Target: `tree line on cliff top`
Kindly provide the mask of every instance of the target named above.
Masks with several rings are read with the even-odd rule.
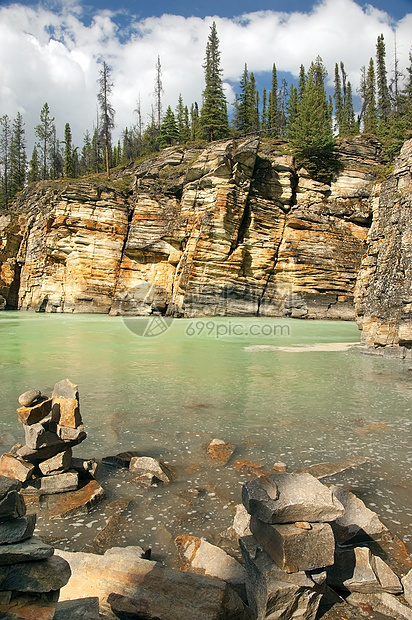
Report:
[[[230,123],[223,81],[217,29],[213,22],[208,38],[203,66],[205,82],[201,107],[195,102],[188,108],[180,94],[175,110],[169,105],[163,113],[162,104],[163,93],[161,63],[157,58],[155,82],[155,102],[148,122],[144,128],[139,99],[136,106],[137,123],[123,130],[121,140],[113,145],[112,134],[115,124],[115,111],[110,102],[113,86],[110,67],[104,61],[99,74],[98,119],[92,131],[85,131],[82,149],[73,145],[70,125],[66,122],[63,141],[58,138],[54,119],[46,102],[42,108],[38,124],[35,128],[36,143],[29,162],[26,153],[24,120],[19,111],[13,121],[6,115],[0,118],[0,207],[7,208],[16,195],[27,183],[63,177],[73,178],[105,171],[109,178],[110,169],[169,146],[199,141],[210,141],[253,134],[288,141],[298,167],[304,166],[317,180],[328,181],[339,166],[334,154],[335,139],[362,133],[380,138],[389,162],[397,155],[403,142],[412,135],[412,53],[406,77],[400,74],[396,57],[393,74],[388,81],[384,38],[381,34],[377,39],[375,60],[371,57],[368,67],[361,67],[361,82],[358,91],[362,105],[357,119],[354,112],[352,87],[342,62],[335,65],[333,98],[327,96],[325,86],[326,70],[319,55],[307,70],[301,65],[298,83],[288,86],[285,80],[278,84],[277,69],[273,63],[271,89],[259,92],[253,72],[249,72],[246,63],[239,85],[239,92],[233,105],[233,115]]]

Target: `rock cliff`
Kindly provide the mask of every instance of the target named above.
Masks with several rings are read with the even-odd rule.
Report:
[[[412,358],[412,224],[411,219],[412,197],[412,139],[405,143],[391,175],[382,185],[380,192],[373,201],[373,220],[368,239],[368,249],[362,261],[356,289],[356,299],[357,321],[363,331],[362,340],[370,352]]]
[[[345,167],[330,186],[313,181],[303,169],[297,171],[285,144],[251,137],[186,148],[170,148],[153,158],[124,169],[113,182],[100,185],[89,180],[44,183],[27,189],[15,204],[16,215],[0,217],[0,301],[4,307],[51,312],[88,312],[147,315],[157,311],[170,316],[252,315],[344,319],[354,319],[353,293],[372,218],[370,198],[380,158],[379,143],[371,138],[357,137],[341,141],[338,154]]]

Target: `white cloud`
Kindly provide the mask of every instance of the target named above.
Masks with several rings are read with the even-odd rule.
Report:
[[[386,42],[388,71],[391,67],[394,45],[393,22],[387,14],[368,5],[364,10],[352,0],[323,0],[306,13],[290,13],[269,11],[249,13],[232,20],[226,18],[187,18],[171,15],[135,21],[131,18],[127,31],[120,30],[115,13],[101,10],[87,26],[81,20],[81,10],[75,0],[65,0],[59,9],[31,8],[17,4],[0,8],[0,115],[7,114],[13,118],[18,110],[24,114],[29,145],[33,145],[34,127],[38,122],[41,108],[46,100],[56,120],[58,132],[62,137],[65,122],[70,122],[76,143],[81,145],[84,131],[92,128],[96,115],[97,82],[99,71],[98,59],[105,59],[112,68],[114,87],[112,102],[116,111],[117,132],[136,121],[133,112],[140,94],[144,120],[148,118],[152,106],[157,56],[161,58],[164,93],[163,104],[175,106],[180,92],[187,106],[196,100],[200,105],[203,86],[202,66],[209,29],[213,19],[217,24],[224,78],[230,82],[237,82],[247,62],[250,72],[270,72],[274,61],[279,70],[298,75],[300,64],[307,66],[319,53],[328,69],[330,84],[333,80],[334,64],[342,60],[354,88],[358,85],[360,68],[374,55],[377,36],[383,32]],[[412,13],[396,24],[398,58],[401,70],[406,67],[411,43]],[[228,99],[233,102],[233,92],[228,84]]]

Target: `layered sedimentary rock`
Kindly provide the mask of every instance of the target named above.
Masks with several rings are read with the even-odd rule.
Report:
[[[58,186],[50,184],[28,190],[19,200],[29,214],[14,224],[14,242],[9,241],[11,221],[0,221],[0,291],[6,307],[51,312],[96,312],[127,315],[147,315],[156,312],[171,316],[251,315],[353,319],[353,292],[371,220],[369,201],[375,168],[380,160],[379,145],[376,140],[358,137],[343,141],[338,148],[343,170],[329,186],[313,181],[304,170],[296,170],[293,159],[285,150],[285,144],[251,138],[218,142],[202,147],[167,149],[156,158],[128,168],[124,173],[121,189],[112,189],[81,181]]]
[[[362,340],[371,352],[391,354],[402,357],[411,357],[412,336],[412,227],[410,215],[412,204],[412,140],[408,140],[405,144],[395,164],[393,172],[383,184],[379,196],[375,198],[373,221],[368,240],[368,250],[362,261],[361,268],[356,288],[356,304],[358,325],[363,329]]]

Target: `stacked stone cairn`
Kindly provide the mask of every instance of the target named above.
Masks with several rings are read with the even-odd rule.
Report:
[[[246,588],[249,605],[257,620],[268,618],[299,618],[306,620],[314,620],[323,595],[330,596],[332,592],[330,586],[339,592],[354,605],[368,593],[380,593],[385,602],[385,612],[390,604],[403,613],[389,617],[412,618],[412,610],[396,600],[390,601],[390,594],[401,594],[402,588],[400,580],[385,562],[373,554],[366,544],[344,548],[335,542],[335,533],[340,532],[350,509],[346,492],[335,492],[308,473],[281,473],[259,477],[245,484],[242,489],[242,502],[250,517],[250,535],[242,536],[239,541],[246,568]]]
[[[31,390],[18,397],[21,407],[17,409],[18,419],[24,428],[25,445],[17,444],[11,450],[0,457],[0,474],[20,481],[23,485],[25,493],[48,494],[77,490],[80,475],[74,468],[75,461],[72,457],[72,447],[80,443],[87,437],[80,413],[78,388],[68,378],[55,384],[51,398],[42,395],[39,390]]]
[[[36,514],[26,515],[26,505],[20,492],[21,482],[0,475],[0,617],[26,618],[25,610],[31,613],[30,618],[53,618],[55,603],[58,599],[60,589],[68,583],[71,573],[70,566],[66,560],[54,554],[54,548],[33,535],[36,521]]]

